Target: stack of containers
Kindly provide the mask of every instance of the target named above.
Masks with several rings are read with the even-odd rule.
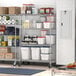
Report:
[[[49,60],[49,56],[51,55],[49,55],[51,51],[49,47],[41,47],[41,60]]]
[[[21,13],[24,14],[38,14],[38,11],[34,4],[23,4],[23,7],[21,9]]]
[[[5,47],[0,47],[0,59],[13,59],[14,57],[14,53],[11,52],[11,48]]]

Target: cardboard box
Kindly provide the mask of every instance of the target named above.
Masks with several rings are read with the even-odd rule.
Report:
[[[19,7],[9,7],[9,14],[20,14],[21,12],[21,8]]]
[[[8,14],[8,8],[6,7],[0,7],[0,14]]]
[[[5,53],[5,59],[14,59],[15,55],[14,53]]]
[[[5,53],[0,53],[0,59],[4,59],[5,57]]]
[[[0,53],[11,53],[11,48],[5,47],[0,47]]]

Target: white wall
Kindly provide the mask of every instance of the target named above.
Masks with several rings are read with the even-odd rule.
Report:
[[[56,25],[57,23],[57,52],[56,56],[57,60],[56,62],[58,63],[56,64],[60,64],[64,65],[75,61],[75,0],[56,0],[56,4],[57,14],[57,20],[56,18],[57,21]],[[60,38],[60,34],[61,20],[60,22],[61,19],[61,15],[60,17],[61,13],[59,13],[63,10],[68,10],[72,11],[72,39],[62,39]],[[62,54],[65,52],[65,55]],[[69,62],[64,61],[66,60]],[[65,58],[69,57],[68,58],[68,59]],[[70,61],[71,62],[68,61],[69,59]],[[67,52],[68,50],[68,54]],[[69,27],[68,28],[69,30]],[[63,56],[65,57],[62,57]],[[63,58],[63,59],[62,60],[62,58]],[[65,62],[66,62],[66,63],[65,64]]]
[[[0,6],[22,6],[22,4],[24,4],[31,3],[41,5],[39,4],[43,5],[45,4],[49,5],[47,4],[51,5],[55,5],[56,4],[56,0],[0,0]]]

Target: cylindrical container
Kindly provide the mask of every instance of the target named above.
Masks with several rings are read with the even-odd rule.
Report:
[[[32,60],[39,60],[40,58],[40,48],[38,47],[31,47],[32,55]]]
[[[2,41],[2,46],[7,46],[7,41]]]
[[[45,36],[47,34],[47,30],[41,30],[41,36]]]
[[[49,30],[50,26],[50,22],[48,21],[44,22],[43,21],[43,26],[44,28],[48,28]]]
[[[45,37],[38,37],[38,44],[45,44]]]
[[[32,7],[32,14],[38,14],[38,9],[36,7]]]
[[[4,41],[4,36],[0,36],[0,41]]]
[[[40,8],[39,11],[40,14],[45,14],[45,8]]]
[[[37,22],[36,24],[36,28],[42,28],[42,23],[41,22]]]

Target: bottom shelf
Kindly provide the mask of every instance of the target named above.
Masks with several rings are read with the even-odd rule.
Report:
[[[32,62],[40,62],[47,63],[54,62],[56,61],[44,60],[21,60],[23,63],[23,61]]]
[[[16,61],[16,59],[0,59],[0,61]]]

